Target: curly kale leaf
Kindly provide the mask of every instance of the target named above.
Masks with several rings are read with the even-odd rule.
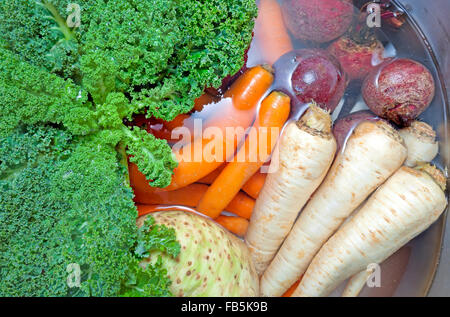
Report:
[[[21,124],[51,123],[62,124],[73,134],[89,134],[96,124],[93,117],[91,108],[86,91],[69,80],[65,80],[38,67],[25,62],[7,50],[0,48],[0,136],[4,136]]]
[[[0,199],[2,228],[0,235],[0,296],[66,296],[70,295],[115,296],[120,288],[120,283],[134,259],[132,253],[137,233],[135,222],[137,212],[132,200],[134,194],[125,181],[126,168],[119,165],[117,155],[113,148],[99,136],[86,137],[76,140],[69,137],[65,131],[53,128],[29,126],[12,134],[7,140],[1,139],[0,148],[2,167],[0,177]],[[81,288],[69,288],[67,284],[67,266],[73,262],[81,266]]]
[[[7,138],[0,138],[0,219],[2,226],[0,233],[0,296],[115,296],[120,293],[123,282],[135,274],[152,285],[147,286],[149,294],[168,294],[168,280],[160,264],[137,272],[136,264],[141,258],[137,247],[143,243],[173,255],[179,253],[179,246],[173,230],[149,223],[145,227],[146,235],[139,231],[136,225],[137,210],[133,202],[133,193],[126,180],[127,167],[120,164],[120,155],[113,149],[118,140],[105,130],[91,136],[75,138],[62,129],[39,125],[18,128]],[[70,273],[66,270],[70,264],[77,264],[81,270],[81,287],[68,287],[67,280]]]
[[[137,237],[137,244],[134,250],[136,257],[136,262],[127,273],[127,279],[124,280],[121,292],[122,296],[133,297],[156,296],[172,296],[169,290],[171,282],[167,275],[167,270],[163,267],[162,257],[158,256],[156,262],[150,265],[140,266],[139,261],[148,258],[151,251],[161,251],[175,258],[180,254],[181,245],[177,240],[175,230],[162,225],[156,225],[153,217],[149,216],[138,230]]]
[[[36,66],[44,68],[65,78],[70,78],[75,79],[79,77],[79,48],[73,32],[66,24],[64,19],[67,5],[70,1],[59,0],[45,1],[9,0],[0,2],[0,40],[1,46],[10,50],[28,62]]]

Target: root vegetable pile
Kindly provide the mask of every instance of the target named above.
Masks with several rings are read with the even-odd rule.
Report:
[[[278,167],[276,172],[269,174],[265,184],[257,200],[252,216],[249,229],[245,238],[258,274],[262,274],[267,267],[286,236],[289,232],[299,212],[310,196],[323,180],[333,160],[336,149],[336,143],[331,133],[331,119],[329,114],[315,105],[311,106],[298,122],[292,122],[288,124],[279,142],[279,161],[274,162]]]

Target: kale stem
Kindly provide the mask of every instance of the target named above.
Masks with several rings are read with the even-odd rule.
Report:
[[[65,20],[62,17],[58,11],[54,6],[54,5],[45,0],[41,0],[44,6],[52,15],[55,21],[58,25],[60,30],[63,34],[66,40],[70,40],[75,39],[75,35],[74,34],[67,25]]]
[[[126,173],[124,173],[124,177],[127,184],[127,185],[131,187],[129,174],[128,169],[128,158],[126,152],[126,147],[124,143],[122,142],[121,142],[116,146],[116,150],[120,156],[120,158],[119,162],[125,169]]]

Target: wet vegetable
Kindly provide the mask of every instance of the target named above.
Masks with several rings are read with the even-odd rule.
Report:
[[[170,290],[176,296],[257,296],[259,292],[259,281],[250,259],[247,248],[243,242],[209,219],[190,213],[178,211],[152,213],[157,224],[162,224],[175,230],[177,238],[181,246],[181,250],[177,258],[162,254],[162,263],[171,281]],[[144,266],[149,262],[155,263],[162,252],[152,251],[148,259],[140,263]],[[140,227],[145,220],[145,216],[138,218],[137,222]]]
[[[354,9],[352,0],[284,0],[282,4],[282,11],[288,28],[295,37],[301,40],[307,40],[322,43],[330,41],[337,38],[345,33],[349,27],[353,19]]]
[[[435,83],[432,75],[428,69],[422,64],[410,59],[403,58],[399,59],[391,59],[383,63],[368,75],[363,84],[362,91],[363,97],[369,108],[376,114],[381,117],[389,120],[401,126],[408,125],[424,111],[425,111],[432,101],[435,93]]]
[[[345,91],[347,83],[346,75],[343,72],[338,61],[325,50],[317,49],[304,49],[295,51],[298,64],[291,77],[292,84],[292,88],[300,102],[305,103],[315,102],[321,107],[332,112],[337,106]]]
[[[350,114],[338,120],[334,124],[333,129],[333,133],[336,139],[338,145],[338,149],[341,149],[344,145],[346,140],[357,125],[366,120],[371,121],[375,121],[381,119],[368,110],[361,110],[363,111],[358,111]]]

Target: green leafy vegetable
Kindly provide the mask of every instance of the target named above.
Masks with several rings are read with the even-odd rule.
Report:
[[[132,265],[127,273],[127,278],[123,283],[121,292],[122,296],[138,297],[153,296],[172,296],[169,290],[171,282],[167,275],[167,271],[163,266],[162,256],[158,256],[157,261],[151,265],[144,267],[140,265],[139,261],[147,258],[152,251],[160,251],[175,259],[180,253],[181,246],[177,240],[174,229],[161,225],[155,224],[154,218],[150,216],[146,218],[144,225],[138,229],[138,233],[137,244],[135,248],[136,262]]]
[[[154,187],[167,187],[177,163],[168,144],[139,128],[127,125],[136,113],[170,120],[179,114],[189,112],[206,87],[218,87],[225,76],[235,74],[243,65],[243,55],[250,42],[256,8],[255,0],[79,0],[81,25],[73,28],[67,24],[69,0],[9,0],[0,2],[0,220],[0,296],[62,296],[169,295],[168,286],[170,282],[160,261],[145,269],[137,269],[135,265],[144,254],[143,249],[157,249],[175,257],[179,249],[173,232],[163,226],[149,225],[150,234],[143,236],[137,229],[135,223],[137,214],[128,180],[126,163],[128,159],[136,164]],[[67,283],[67,266],[72,263],[78,264],[81,271],[81,287],[69,287]],[[140,280],[135,286],[132,280]]]

